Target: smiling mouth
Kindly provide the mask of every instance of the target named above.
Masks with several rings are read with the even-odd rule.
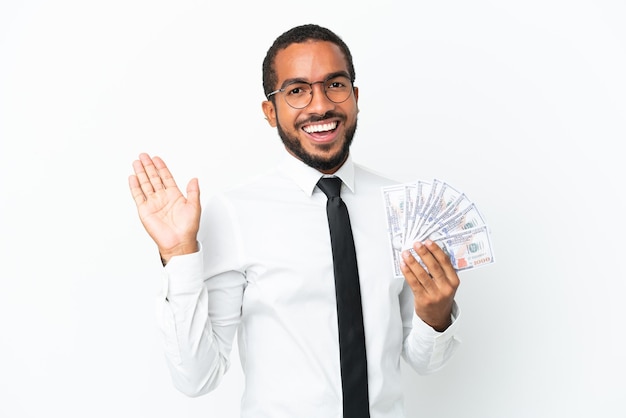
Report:
[[[333,131],[337,128],[338,122],[336,121],[332,121],[334,122],[330,122],[321,124],[317,124],[307,125],[302,128],[305,132],[309,134],[318,133],[323,133]]]

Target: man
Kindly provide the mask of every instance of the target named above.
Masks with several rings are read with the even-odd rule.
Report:
[[[270,126],[276,127],[287,152],[279,168],[252,180],[247,184],[210,198],[201,214],[198,179],[190,180],[185,199],[161,158],[141,154],[128,181],[144,227],[157,244],[164,266],[165,287],[159,320],[165,336],[165,349],[175,387],[191,396],[204,394],[216,387],[229,366],[229,355],[236,330],[240,356],[246,382],[241,409],[241,417],[404,417],[400,371],[401,356],[420,373],[430,373],[442,367],[457,346],[458,313],[453,299],[460,280],[443,251],[433,242],[416,243],[414,249],[425,265],[425,270],[408,251],[403,254],[403,279],[393,278],[380,187],[394,183],[354,163],[348,153],[357,126],[358,88],[353,86],[355,73],[349,48],[335,33],[316,25],[303,25],[289,30],[276,39],[263,62],[263,83],[267,99],[261,106]],[[321,177],[340,177],[341,196],[348,209],[357,257],[360,298],[366,357],[365,397],[351,405],[364,404],[362,412],[354,412],[355,407],[344,405],[347,383],[341,380],[356,367],[342,365],[347,356],[340,345],[338,314],[341,297],[336,294],[332,250],[326,206],[329,199],[317,184]]]

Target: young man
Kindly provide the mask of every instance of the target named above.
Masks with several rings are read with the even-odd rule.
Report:
[[[460,280],[442,249],[430,241],[413,245],[428,272],[407,251],[403,256],[403,279],[393,278],[380,187],[394,183],[354,163],[348,153],[357,126],[358,94],[351,54],[345,43],[335,33],[316,25],[303,25],[289,30],[276,39],[263,62],[263,83],[267,99],[261,106],[270,126],[276,127],[287,152],[280,166],[240,187],[212,197],[200,211],[198,180],[190,180],[185,199],[161,158],[141,154],[128,181],[143,225],[159,247],[164,267],[165,287],[159,320],[165,336],[165,348],[175,387],[193,397],[215,389],[229,366],[229,356],[236,331],[246,385],[241,406],[242,418],[347,417],[397,418],[404,416],[400,370],[401,356],[420,373],[430,373],[442,367],[457,346],[458,311],[453,299]],[[350,286],[362,307],[349,316],[357,321],[340,334],[339,311],[345,310],[336,277],[342,275],[334,264],[350,257],[333,253],[336,239],[329,236],[328,201],[320,177],[338,177],[342,199],[348,209],[351,227],[358,267],[358,284]],[[359,379],[354,372],[362,366],[344,365],[345,360],[358,357],[357,351],[346,352],[340,342],[360,328],[364,334],[366,370],[356,373],[366,381],[356,391],[364,396],[351,398],[349,387]]]

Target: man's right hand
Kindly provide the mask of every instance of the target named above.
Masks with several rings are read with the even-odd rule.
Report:
[[[181,192],[165,163],[158,157],[151,158],[148,154],[141,153],[138,160],[133,162],[134,175],[129,176],[129,184],[130,190],[137,207],[140,219],[145,229],[157,245],[163,262],[167,263],[173,256],[193,253],[198,250],[196,239],[199,227],[201,209],[200,205],[198,180],[194,178],[189,181],[186,191],[187,199]]]

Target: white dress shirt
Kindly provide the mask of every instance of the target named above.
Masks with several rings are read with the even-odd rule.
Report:
[[[200,251],[194,254],[173,257],[164,269],[165,295],[159,299],[159,322],[165,336],[165,350],[175,386],[189,396],[201,395],[215,388],[228,368],[233,338],[237,332],[239,353],[245,376],[245,385],[240,414],[245,418],[341,418],[342,400],[337,319],[331,247],[326,211],[326,196],[315,186],[322,174],[289,155],[276,170],[258,177],[244,185],[212,197],[204,207],[199,235]],[[393,182],[355,164],[349,159],[336,174],[343,182],[341,195],[349,210],[358,260],[366,343],[371,418],[396,418],[404,416],[400,370],[401,355],[419,373],[434,372],[443,366],[457,346],[458,310],[454,307],[452,325],[443,333],[436,332],[417,317],[411,290],[403,279],[394,278],[381,188]]]

